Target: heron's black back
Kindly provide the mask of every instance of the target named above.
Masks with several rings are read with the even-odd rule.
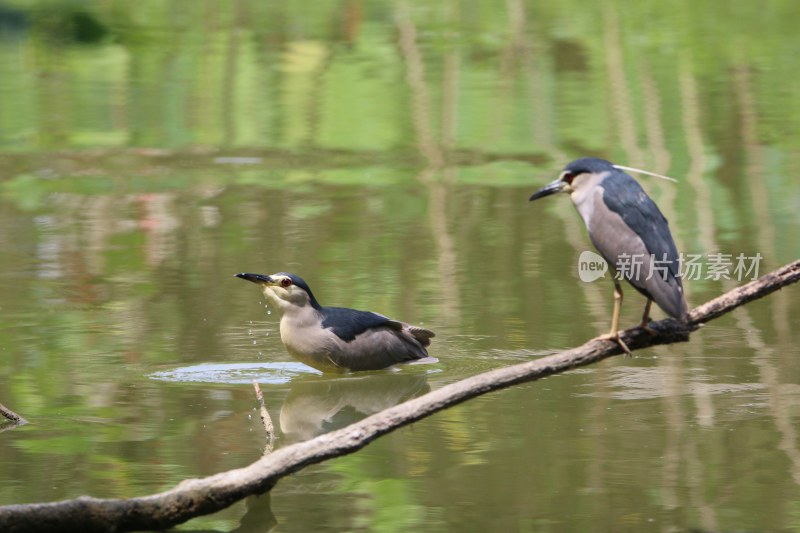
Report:
[[[388,318],[384,316],[373,312],[363,311],[348,308],[332,307],[322,307],[321,310],[323,316],[322,327],[331,329],[339,338],[347,342],[352,341],[358,335],[372,328],[388,325],[392,321]]]

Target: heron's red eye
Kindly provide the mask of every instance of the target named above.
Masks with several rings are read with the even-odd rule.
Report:
[[[288,287],[292,285],[292,280],[289,278],[285,278],[281,279],[280,283],[282,287]]]
[[[563,174],[561,179],[568,184],[572,185],[571,184],[576,175],[572,173],[568,172],[565,171]]]

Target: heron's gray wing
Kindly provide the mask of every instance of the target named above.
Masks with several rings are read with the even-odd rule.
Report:
[[[431,338],[435,337],[435,333],[433,331],[417,326],[394,320],[388,320],[387,325],[399,332],[403,332],[409,334],[421,344],[421,345],[426,347],[430,345]]]
[[[665,258],[669,273],[677,279],[679,275],[679,257],[677,249],[668,227],[668,222],[655,203],[635,180],[623,172],[614,172],[602,181],[603,193],[603,199],[608,209],[619,215],[625,222],[643,241],[648,253],[660,261]]]
[[[367,370],[384,368],[400,363],[414,361],[429,356],[425,348],[430,342],[433,332],[390,319],[380,314],[343,308],[324,308],[322,326],[330,330],[337,340],[329,345],[327,356],[335,365],[353,370]]]
[[[607,261],[620,271],[622,254],[641,255],[641,270],[638,277],[626,276],[627,280],[638,290],[656,302],[665,311],[673,317],[682,317],[688,312],[679,275],[679,256],[666,219],[657,206],[634,179],[621,172],[614,172],[602,181],[603,190],[602,201],[613,216],[600,223],[593,220],[590,230],[592,241]]]

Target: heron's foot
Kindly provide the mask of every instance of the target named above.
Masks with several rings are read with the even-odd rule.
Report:
[[[646,332],[651,336],[654,336],[658,334],[657,330],[651,328],[649,324],[650,324],[651,320],[648,319],[647,321],[644,321],[638,326]]]
[[[598,339],[603,340],[611,341],[616,343],[623,351],[626,357],[632,357],[632,353],[626,344],[619,335],[619,331],[615,333],[608,333],[604,335],[599,336]]]

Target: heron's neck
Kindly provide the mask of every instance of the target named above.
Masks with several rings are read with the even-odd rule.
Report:
[[[599,185],[602,180],[609,174],[605,172],[600,174],[593,174],[579,177],[581,183],[576,183],[573,191],[570,196],[575,206],[588,228],[595,210],[596,202],[602,200],[603,189]]]

